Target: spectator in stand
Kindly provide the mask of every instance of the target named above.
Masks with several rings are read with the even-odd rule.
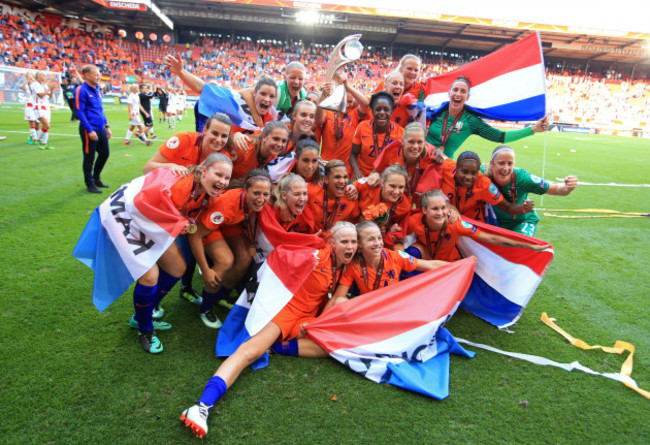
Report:
[[[80,122],[79,130],[82,143],[84,180],[89,193],[103,193],[98,187],[107,188],[108,186],[101,181],[101,173],[109,156],[109,140],[111,136],[111,131],[104,112],[102,102],[102,94],[99,88],[99,83],[101,79],[101,73],[95,65],[86,65],[82,70],[84,83],[77,88],[75,95],[75,110]]]

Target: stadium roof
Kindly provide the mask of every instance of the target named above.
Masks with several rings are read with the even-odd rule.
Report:
[[[467,17],[444,17],[438,20],[352,13],[350,6],[342,13],[340,8],[322,12],[329,14],[330,23],[307,26],[298,22],[295,16],[300,9],[265,5],[265,0],[246,0],[245,4],[225,1],[185,0],[153,0],[163,14],[171,19],[175,29],[201,31],[227,30],[236,33],[300,36],[306,41],[335,42],[352,33],[361,32],[364,40],[373,44],[441,48],[489,53],[519,39],[536,29],[541,32],[545,56],[554,59],[567,59],[598,62],[650,65],[650,35],[639,33],[623,33],[619,35],[601,35],[567,31],[572,28],[524,23],[504,23],[500,26],[498,21]],[[100,3],[107,4],[111,0],[25,0],[21,1],[3,0],[15,4],[20,4],[32,10],[73,15],[123,27],[136,27],[161,29],[166,28],[158,16],[151,11],[129,10],[108,8]],[[274,4],[300,4],[301,2],[278,1]]]

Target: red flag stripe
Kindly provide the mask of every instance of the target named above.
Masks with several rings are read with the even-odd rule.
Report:
[[[553,258],[553,251],[536,252],[529,249],[500,246],[476,241],[480,244],[484,246],[503,258],[510,262],[526,266],[532,270],[538,275],[543,275],[548,266]],[[545,241],[485,223],[473,220],[463,216],[462,220],[478,226],[481,231],[498,235],[515,240],[538,245],[550,244]],[[553,246],[550,246],[551,251]]]
[[[469,78],[471,85],[475,86],[501,75],[542,63],[541,44],[538,33],[535,32],[520,40],[501,49],[452,71],[438,76],[429,78],[425,85],[426,95],[448,91],[458,76],[463,75]]]
[[[158,225],[172,236],[176,237],[185,227],[187,223],[187,219],[183,217],[173,204],[169,190],[181,177],[173,173],[167,169],[161,168],[153,171],[146,176],[141,190],[134,198],[134,205],[142,215]]]
[[[452,312],[456,306],[464,297],[470,285],[475,269],[475,258],[468,258],[389,286],[377,290],[335,306],[305,327],[309,336],[324,349],[329,352],[344,348],[349,349],[386,340],[446,316]]]

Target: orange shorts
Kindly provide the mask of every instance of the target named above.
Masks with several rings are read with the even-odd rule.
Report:
[[[224,237],[220,230],[216,230],[214,231],[213,231],[202,239],[203,243],[204,246],[209,244],[214,241],[225,238]]]
[[[219,230],[223,233],[223,237],[227,237],[226,238],[245,233],[244,232],[244,229],[242,225],[243,224],[238,223],[237,224],[229,225],[223,225]]]
[[[279,326],[281,330],[281,338],[277,341],[283,341],[292,339],[298,336],[302,324],[311,322],[316,319],[316,317],[303,314],[296,314],[289,308],[285,306],[272,320],[275,324]]]

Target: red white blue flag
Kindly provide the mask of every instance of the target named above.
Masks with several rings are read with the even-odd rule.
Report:
[[[188,222],[174,206],[169,190],[181,177],[168,170],[162,168],[135,179],[119,188],[93,212],[73,251],[74,256],[94,271],[93,302],[98,310],[102,311],[123,294],[129,286],[151,268],[185,227]]]
[[[543,278],[552,261],[554,253],[552,247],[540,252],[524,248],[498,246],[474,240],[468,237],[460,237],[458,244],[459,249],[464,257],[475,256],[477,259],[476,270],[470,287],[460,307],[502,329],[512,326],[519,319]],[[544,241],[498,227],[463,217],[464,220],[480,228],[483,232],[496,234],[510,239],[540,245],[549,244]]]
[[[257,289],[244,291],[230,311],[219,332],[216,347],[216,357],[224,357],[232,355],[240,345],[256,334],[274,318],[291,299],[317,264],[316,250],[312,248],[292,246],[278,246],[269,253],[265,261],[257,272]],[[253,369],[259,369],[268,365],[268,357],[266,353],[252,364]]]
[[[198,110],[201,115],[208,117],[217,112],[222,112],[229,116],[233,125],[237,126],[246,130],[256,131],[261,129],[256,122],[249,105],[239,92],[220,86],[205,84],[201,93]],[[269,111],[274,119],[277,117],[277,111],[273,106]]]
[[[376,383],[387,383],[439,399],[443,399],[449,396],[449,353],[470,357],[474,354],[463,349],[443,326],[452,316],[466,293],[474,271],[475,258],[468,258],[419,275],[355,298],[335,306],[305,327],[309,337],[329,353],[333,358]]]
[[[465,106],[485,118],[510,121],[529,121],[541,119],[546,112],[545,70],[540,36],[538,32],[534,32],[525,38],[450,72],[428,79],[425,85],[425,106],[434,114],[445,106],[449,101],[448,93],[454,81],[461,75],[467,77],[471,83],[470,96]]]

